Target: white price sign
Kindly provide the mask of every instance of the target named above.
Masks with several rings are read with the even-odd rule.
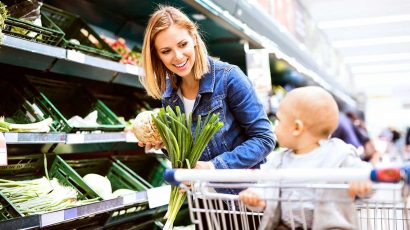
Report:
[[[82,53],[72,50],[67,50],[67,59],[69,59],[69,60],[81,63],[85,63],[85,55]]]
[[[166,185],[166,186],[157,187],[157,188],[148,189],[147,191],[148,203],[150,208],[153,208],[165,205],[169,203],[171,191],[171,187],[170,185]]]
[[[6,140],[3,134],[4,133],[0,133],[0,165],[7,165],[7,151]]]

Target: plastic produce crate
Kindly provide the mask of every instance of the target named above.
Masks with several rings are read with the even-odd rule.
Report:
[[[64,118],[65,125],[59,131],[69,132],[82,131],[102,130],[103,131],[122,131],[125,127],[119,120],[117,116],[101,101],[97,99],[91,94],[81,85],[71,82],[35,77],[32,76],[28,78],[35,88],[46,96],[58,109],[59,113],[61,113]],[[83,118],[93,111],[97,111],[97,124],[87,125],[70,125],[67,120],[74,116],[79,116]]]
[[[2,31],[5,34],[24,39],[28,40],[47,44],[55,46],[59,45],[63,41],[64,33],[60,28],[53,23],[49,18],[42,15],[41,18],[42,26],[36,25],[30,22],[11,17],[8,17],[5,21],[5,25]]]
[[[3,76],[0,79],[0,97],[5,98],[5,100],[0,100],[0,116],[4,116],[8,122],[23,124],[31,123],[40,121],[50,117],[54,120],[50,129],[52,131],[58,131],[63,130],[67,122],[63,116],[45,96],[44,94],[40,93],[34,88],[30,84],[25,78],[19,78],[14,76],[13,79]]]
[[[91,28],[78,16],[57,8],[44,4],[41,9],[42,13],[58,26],[65,34],[63,41],[63,45],[65,48],[77,50],[91,55],[102,57],[112,60],[117,61],[121,60],[121,55],[115,52],[108,44],[104,42],[96,32]]]
[[[107,157],[102,157],[87,159],[74,159],[70,156],[66,155],[68,156],[63,156],[68,165],[74,169],[79,175],[83,177],[87,174],[92,173],[98,174],[102,176],[106,176],[111,183],[112,187],[112,191],[119,189],[130,189],[136,191],[143,191],[149,188],[134,177],[123,168],[109,158]],[[73,157],[76,158],[76,156]]]
[[[33,155],[13,156],[8,156],[8,166],[0,166],[0,178],[14,180],[16,181],[40,178],[45,176],[44,159],[44,154],[31,154]],[[52,178],[57,178],[60,183],[66,186],[69,186],[75,189],[78,193],[80,199],[84,199],[97,198],[98,196],[93,190],[88,189],[81,177],[60,157],[58,156],[48,154],[47,159],[48,165],[47,165],[49,177]],[[5,220],[23,216],[13,205],[13,203],[6,198],[3,194],[0,194],[0,202],[3,208],[0,211],[0,220]]]
[[[167,161],[165,157],[158,156],[154,155],[126,155],[122,156],[120,155],[118,156],[112,156],[113,159],[120,162],[122,166],[125,166],[129,170],[131,174],[135,174],[140,176],[144,179],[150,184],[154,187],[158,187],[166,183],[163,176],[165,169],[168,168],[166,161]]]
[[[80,159],[85,157],[83,156],[75,154],[64,155],[65,160],[79,175],[84,176],[89,173],[93,173],[98,174],[102,176],[106,176],[111,183],[113,193],[116,189],[128,189],[136,191],[145,191],[150,188],[142,181],[128,172],[128,171],[108,157],[96,157],[85,159]],[[130,205],[121,209],[112,212],[107,222],[108,225],[114,222],[120,222],[123,220],[127,220],[130,216],[139,215],[140,211],[148,209],[148,204],[146,200],[144,201]]]
[[[134,119],[140,112],[147,110],[151,110],[157,107],[161,107],[161,103],[160,100],[154,100],[146,96],[146,93],[142,91],[130,90],[119,87],[109,87],[112,89],[91,89],[93,94],[105,104],[116,114],[122,117],[127,121],[130,119]]]

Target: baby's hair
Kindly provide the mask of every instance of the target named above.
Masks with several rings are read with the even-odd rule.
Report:
[[[295,116],[303,122],[306,127],[312,134],[321,138],[327,138],[336,130],[338,123],[338,113],[339,113],[336,101],[335,100],[332,95],[322,88],[317,86],[308,86],[295,89],[288,93],[293,97],[294,104]]]

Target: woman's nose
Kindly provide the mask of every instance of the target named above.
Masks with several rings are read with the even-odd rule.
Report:
[[[182,52],[179,50],[175,50],[175,58],[178,60],[182,58],[183,56],[183,52]]]

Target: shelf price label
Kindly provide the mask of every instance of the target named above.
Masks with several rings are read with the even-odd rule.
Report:
[[[6,140],[3,134],[4,133],[0,133],[0,165],[7,165],[7,151]]]
[[[81,63],[85,63],[85,54],[72,50],[67,50],[67,59],[69,59],[69,60]]]
[[[153,208],[165,205],[169,203],[171,191],[171,186],[169,185],[165,185],[167,186],[163,186],[150,189],[147,190],[147,193],[149,208]]]
[[[135,75],[142,76],[144,75],[144,72],[142,68],[138,66],[127,64],[125,64],[125,68],[127,73]]]
[[[84,134],[67,134],[66,141],[67,144],[79,144],[84,143],[85,138]]]

